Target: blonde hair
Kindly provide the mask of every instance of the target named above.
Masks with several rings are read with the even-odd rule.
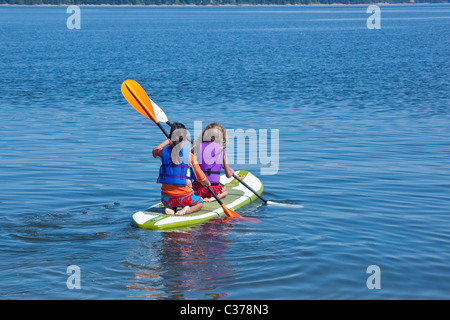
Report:
[[[220,144],[223,148],[225,148],[227,143],[227,134],[226,130],[223,126],[216,122],[213,123],[209,124],[204,128],[204,129],[201,136],[201,141],[204,142],[216,142]]]
[[[201,134],[193,145],[192,152],[198,155],[200,144],[203,142],[215,142],[220,145],[222,150],[225,149],[227,142],[227,134],[226,130],[223,126],[216,122],[207,125],[203,130]]]

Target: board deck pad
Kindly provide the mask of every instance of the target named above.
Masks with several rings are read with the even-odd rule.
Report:
[[[183,228],[205,222],[211,219],[224,216],[223,210],[217,201],[211,202],[204,202],[202,209],[196,212],[181,216],[171,215],[165,215],[165,208],[161,202],[143,211],[139,211],[133,214],[132,219],[132,225],[141,228],[157,230]],[[220,182],[226,186],[228,194],[225,198],[221,199],[225,206],[234,211],[250,203],[259,198],[238,181],[232,177],[228,179],[225,175],[221,175]],[[238,177],[260,194],[263,192],[263,186],[260,180],[250,172],[243,170],[235,172]]]

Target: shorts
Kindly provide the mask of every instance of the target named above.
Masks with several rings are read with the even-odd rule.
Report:
[[[191,195],[183,197],[167,197],[161,194],[161,200],[163,204],[167,207],[175,208],[177,207],[194,206],[200,203],[203,203],[203,199],[199,196],[194,193]]]
[[[207,188],[197,181],[193,181],[193,189],[197,194],[198,195],[203,198],[210,198],[214,196],[209,192]],[[211,184],[211,188],[216,195],[218,195],[222,193],[225,189],[223,185],[221,184]]]

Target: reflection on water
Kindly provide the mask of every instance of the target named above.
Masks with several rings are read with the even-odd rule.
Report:
[[[217,288],[235,281],[234,275],[236,272],[224,256],[229,243],[227,237],[234,225],[234,221],[228,218],[218,219],[184,230],[160,232],[160,241],[156,243],[149,243],[145,251],[131,258],[133,265],[141,265],[140,271],[135,272],[135,277],[132,282],[126,285],[127,290],[136,292],[134,297],[146,297],[155,299],[188,299],[184,293],[202,292],[197,298],[204,299],[219,299],[229,295],[225,292],[213,292]],[[143,230],[143,238],[155,231]]]

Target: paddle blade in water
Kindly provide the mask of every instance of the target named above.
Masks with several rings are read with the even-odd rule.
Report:
[[[221,205],[224,212],[227,217],[241,217],[240,215],[228,208],[223,204]]]
[[[229,221],[230,218],[237,218],[237,220],[242,220],[253,223],[259,223],[261,222],[259,219],[250,217],[243,217],[238,214],[225,206],[225,205],[222,204],[222,207],[224,211],[225,215],[224,222],[227,221]]]
[[[123,95],[133,108],[146,117],[157,123],[159,122],[156,116],[150,99],[144,90],[136,81],[132,80],[127,80],[122,83],[121,90]]]
[[[303,206],[301,205],[289,203],[282,203],[278,202],[268,201],[265,203],[268,205],[280,206],[296,208],[303,208]]]

